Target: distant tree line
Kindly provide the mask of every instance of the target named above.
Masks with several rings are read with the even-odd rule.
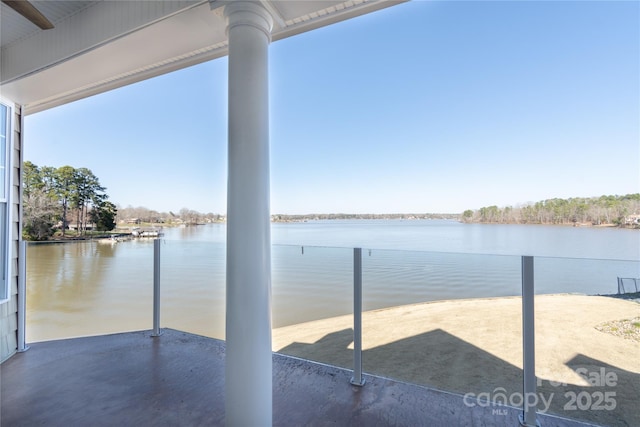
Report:
[[[103,231],[112,230],[115,226],[116,206],[107,200],[106,188],[100,185],[99,179],[88,168],[75,168],[71,166],[54,167],[46,166],[39,167],[31,162],[25,160],[23,170],[23,234],[25,239],[32,240],[46,240],[59,230],[62,236],[66,235],[69,228],[73,223],[77,235],[85,235],[89,224],[94,225],[96,230]]]
[[[273,222],[298,222],[312,220],[357,220],[390,219],[412,220],[419,219],[450,219],[459,220],[460,214],[413,213],[415,214],[404,213],[382,214],[356,214],[334,213],[332,214],[300,214],[296,215],[282,214],[273,214],[271,218]]]
[[[167,212],[160,212],[144,207],[136,207],[128,206],[124,208],[118,207],[117,222],[122,225],[131,224],[157,224],[178,225],[182,224],[189,225],[194,225],[224,221],[224,217],[220,214],[208,213],[201,213],[197,211],[186,208],[182,208],[179,212],[175,213],[171,211]]]
[[[494,206],[483,207],[477,210],[466,210],[462,216],[462,222],[501,223],[534,224],[590,224],[594,225],[613,224],[620,226],[637,226],[637,220],[634,216],[640,214],[640,193],[622,195],[612,195],[589,198],[549,199],[518,207],[509,206],[501,208]]]
[[[129,206],[125,208],[118,207],[117,221],[120,226],[130,224],[159,224],[176,225],[181,224],[192,225],[221,222],[226,221],[226,217],[220,214],[208,213],[204,214],[184,207],[178,212],[160,212],[143,207],[135,207]],[[422,219],[449,219],[460,220],[460,214],[437,214],[433,213],[415,214],[350,214],[339,213],[335,214],[271,214],[271,222],[299,222],[313,220],[346,220],[353,219],[357,220],[380,219],[403,219],[407,220]]]

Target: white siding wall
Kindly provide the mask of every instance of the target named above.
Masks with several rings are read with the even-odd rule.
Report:
[[[9,248],[11,255],[10,268],[10,301],[4,304],[0,304],[0,362],[5,360],[15,353],[17,349],[17,328],[18,276],[18,248],[21,230],[20,220],[21,216],[20,193],[22,179],[21,174],[21,159],[22,137],[20,107],[16,106],[13,112],[15,117],[12,124],[13,133],[11,155],[11,164],[12,184],[9,201],[11,212],[10,243]]]

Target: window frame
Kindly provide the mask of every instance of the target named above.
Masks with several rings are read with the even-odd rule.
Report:
[[[6,126],[4,138],[5,140],[5,154],[4,171],[0,173],[4,173],[4,197],[0,197],[0,209],[3,211],[6,222],[0,225],[0,253],[4,255],[0,257],[0,305],[11,301],[11,285],[10,281],[11,277],[11,224],[13,219],[11,213],[11,208],[12,200],[11,193],[13,184],[12,173],[12,154],[13,142],[14,114],[15,104],[1,97],[0,98],[0,104],[6,109],[5,120]]]

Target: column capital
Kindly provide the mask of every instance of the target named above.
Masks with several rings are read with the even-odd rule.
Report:
[[[271,31],[273,27],[273,17],[265,7],[258,1],[235,0],[224,6],[224,14],[227,24],[226,32],[228,36],[230,30],[234,27],[244,25],[251,26],[260,30],[265,34],[271,42]]]

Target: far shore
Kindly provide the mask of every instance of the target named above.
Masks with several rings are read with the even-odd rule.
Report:
[[[610,228],[633,229],[640,229],[640,224],[623,224],[605,223],[595,224],[590,222],[578,223],[569,222],[567,223],[539,223],[507,222],[496,222],[466,221],[462,220],[462,215],[458,214],[355,214],[326,214],[318,215],[311,214],[307,215],[272,215],[271,223],[293,223],[317,221],[329,221],[338,220],[342,221],[363,220],[389,220],[412,221],[435,220],[451,220],[466,224],[507,225],[548,226],[571,227]]]
[[[348,221],[369,220],[373,221],[384,220],[411,221],[444,220],[455,221],[466,224],[508,225],[547,226],[570,227],[605,228],[633,229],[640,230],[640,224],[630,225],[622,225],[610,223],[597,224],[589,223],[563,223],[559,224],[525,223],[517,223],[462,221],[460,214],[328,214],[288,215],[272,214],[270,223],[299,223],[321,221]],[[88,231],[86,235],[77,235],[72,233],[62,236],[59,232],[51,238],[38,242],[46,242],[57,243],[101,239],[108,238],[114,236],[130,235],[134,228],[169,228],[188,227],[215,224],[226,224],[226,217],[220,220],[212,222],[187,224],[175,222],[163,223],[145,223],[131,224],[119,223],[114,230],[100,232]]]

